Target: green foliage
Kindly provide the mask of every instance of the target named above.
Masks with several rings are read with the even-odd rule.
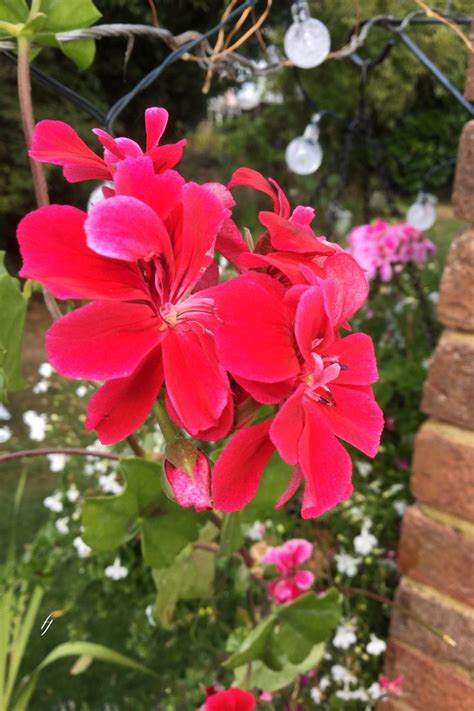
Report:
[[[190,542],[198,537],[199,526],[205,519],[193,510],[185,510],[168,500],[163,492],[161,484],[161,465],[140,459],[131,458],[121,461],[121,470],[127,482],[124,491],[116,496],[106,496],[87,499],[83,507],[84,541],[97,551],[109,551],[119,547],[137,529],[141,535],[143,555],[146,564],[154,568],[168,567],[173,562],[177,554]]]
[[[315,645],[306,658],[300,664],[293,664],[287,660],[282,669],[277,671],[270,669],[261,661],[253,661],[234,670],[234,677],[235,685],[242,688],[257,689],[263,689],[269,692],[275,692],[285,688],[300,676],[317,667],[321,660],[326,646],[322,643]]]
[[[220,541],[220,553],[225,556],[230,556],[240,548],[244,542],[244,538],[242,532],[242,516],[240,511],[237,512],[225,514],[222,527]]]
[[[21,373],[21,350],[26,312],[27,300],[21,291],[18,280],[9,275],[3,267],[3,254],[0,252],[0,302],[1,306],[0,313],[0,402],[6,399],[8,391],[12,392],[21,389],[24,385]]]
[[[223,663],[227,668],[234,669],[257,660],[261,662],[272,671],[281,671],[288,664],[299,665],[311,654],[315,645],[326,641],[339,620],[341,612],[341,602],[339,594],[333,589],[323,595],[317,596],[312,592],[306,593],[292,602],[279,606],[270,615],[260,622],[244,640],[238,649]]]

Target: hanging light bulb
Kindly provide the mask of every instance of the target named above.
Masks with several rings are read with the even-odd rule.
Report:
[[[237,92],[237,96],[239,103],[241,109],[247,111],[254,109],[260,104],[260,93],[256,82],[252,81],[245,81],[240,87]]]
[[[319,133],[318,125],[320,116],[316,115],[311,122],[306,128],[303,135],[294,139],[288,144],[285,155],[288,168],[293,172],[299,175],[308,175],[313,173],[320,167],[323,157],[323,151],[318,141]]]
[[[329,54],[331,41],[328,29],[321,21],[311,17],[307,1],[298,0],[292,6],[293,23],[287,31],[284,40],[284,48],[287,55],[294,65],[301,68],[314,68],[323,62]]]
[[[423,192],[420,192],[417,197],[415,203],[411,205],[407,212],[406,217],[407,223],[420,230],[423,231],[430,229],[434,224],[436,220],[436,208],[435,210],[436,199],[434,196]]]

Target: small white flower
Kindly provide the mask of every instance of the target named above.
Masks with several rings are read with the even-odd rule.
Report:
[[[371,698],[375,700],[379,699],[383,696],[383,692],[378,682],[375,682],[371,684],[371,685],[368,689],[368,693]]]
[[[95,462],[94,462],[93,466],[96,473],[106,474],[109,469],[110,465],[110,463],[105,460],[99,460]]]
[[[73,545],[76,550],[77,554],[80,558],[87,558],[91,554],[92,550],[83,540],[80,536],[76,536],[73,541]]]
[[[50,463],[49,467],[51,472],[59,472],[63,471],[66,463],[66,455],[61,453],[54,453],[52,454],[48,454],[47,457]]]
[[[437,304],[438,304],[439,300],[439,292],[437,291],[432,291],[428,296],[428,298],[432,303]]]
[[[260,541],[264,538],[265,534],[265,525],[261,522],[257,520],[249,527],[246,534],[249,539],[253,541]]]
[[[33,393],[36,394],[41,394],[47,392],[49,388],[50,383],[46,380],[40,380],[33,388]]]
[[[93,464],[89,462],[87,462],[84,467],[83,472],[85,476],[89,477],[94,475],[95,473],[95,469]]]
[[[338,572],[349,577],[353,577],[357,574],[358,570],[358,566],[361,562],[359,558],[356,558],[346,553],[335,554],[334,559],[335,559]]]
[[[23,415],[23,421],[29,428],[29,436],[32,441],[43,441],[46,435],[47,417],[45,414],[39,414],[32,410],[28,410]]]
[[[356,467],[360,475],[364,478],[368,477],[368,476],[371,472],[373,467],[371,463],[363,461],[356,461]]]
[[[332,643],[334,647],[341,649],[347,650],[356,643],[357,639],[356,635],[352,626],[348,625],[342,625],[337,628],[334,638]]]
[[[365,556],[369,554],[377,544],[378,542],[377,538],[372,534],[370,533],[371,521],[365,521],[362,527],[361,533],[355,537],[353,542],[354,550],[361,555]]]
[[[323,691],[327,690],[331,685],[331,681],[329,677],[328,676],[324,676],[320,678],[319,686],[322,691]]]
[[[355,700],[368,701],[368,696],[366,691],[362,688],[354,690],[350,690],[347,686],[342,690],[336,691],[336,697],[342,700],[349,701]]]
[[[407,502],[402,500],[398,500],[394,502],[393,503],[393,507],[398,515],[402,517],[406,510],[408,506]]]
[[[5,406],[1,403],[0,404],[0,420],[6,421],[11,420],[11,414]]]
[[[403,484],[397,483],[388,488],[385,495],[388,497],[394,495],[398,493],[404,489],[404,488]]]
[[[39,366],[38,371],[41,377],[46,379],[50,378],[53,373],[55,372],[54,369],[50,363],[46,362],[44,362]]]
[[[115,473],[112,473],[108,475],[103,474],[99,478],[99,486],[104,493],[110,493],[116,495],[120,494],[123,490],[123,486],[117,481]]]
[[[386,642],[383,640],[377,637],[372,633],[370,641],[366,646],[366,650],[369,655],[375,656],[379,656],[386,651]]]
[[[318,687],[313,687],[310,691],[310,695],[312,700],[316,705],[320,704],[323,698],[323,695],[321,691]]]
[[[151,604],[146,607],[145,612],[146,617],[149,624],[153,627],[157,627],[157,624],[154,618],[153,613],[153,604],[152,606]]]
[[[125,566],[121,565],[120,558],[116,557],[113,564],[105,568],[105,576],[113,580],[117,581],[124,578],[128,575],[128,570]]]
[[[54,494],[45,498],[43,504],[46,508],[55,513],[61,513],[63,510],[63,504],[61,500],[62,496],[61,493],[58,492]]]
[[[0,444],[4,443],[8,441],[9,441],[12,436],[12,432],[10,428],[7,426],[4,426],[0,427]]]
[[[81,398],[85,396],[85,394],[86,396],[88,391],[87,386],[83,385],[81,385],[75,391],[77,396]]]
[[[331,666],[331,673],[336,683],[342,683],[347,684],[356,682],[355,676],[345,667],[339,664]]]
[[[75,503],[78,499],[80,495],[80,493],[75,484],[71,484],[67,491],[66,492],[66,496],[69,502],[71,503]]]
[[[55,526],[59,533],[63,535],[67,535],[70,531],[69,530],[69,518],[67,517],[61,517],[63,518],[58,518],[55,522]]]

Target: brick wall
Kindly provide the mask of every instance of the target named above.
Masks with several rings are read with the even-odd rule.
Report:
[[[384,672],[390,677],[404,675],[404,696],[379,702],[378,711],[474,711],[474,229],[468,229],[452,243],[440,288],[438,318],[445,328],[430,363],[422,404],[423,411],[430,416],[417,435],[412,467],[411,490],[417,501],[407,511],[403,520],[399,556],[402,578],[396,594],[397,605],[392,618]],[[461,137],[453,198],[457,216],[474,223],[474,120],[466,125]]]

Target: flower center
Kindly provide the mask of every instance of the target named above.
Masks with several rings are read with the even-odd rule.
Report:
[[[162,328],[164,328],[166,323],[167,326],[175,326],[178,320],[178,314],[177,309],[175,304],[168,302],[159,307],[159,311],[160,315],[164,322]]]
[[[306,371],[301,378],[307,387],[305,395],[315,401],[321,404],[332,406],[336,405],[334,398],[328,386],[329,383],[336,380],[343,368],[338,362],[338,356],[329,356],[323,357],[313,352],[314,367],[312,371]]]

